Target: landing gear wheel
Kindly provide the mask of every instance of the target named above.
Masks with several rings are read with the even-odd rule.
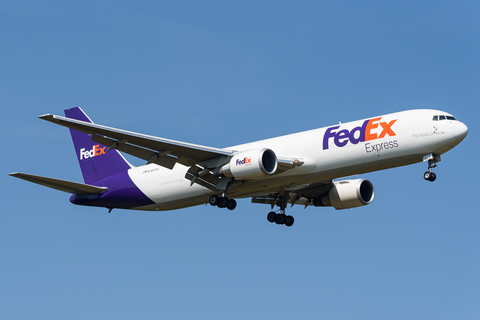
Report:
[[[267,220],[272,223],[275,222],[276,218],[276,215],[278,215],[274,212],[272,211],[268,213],[267,216]]]
[[[235,209],[237,204],[235,200],[233,199],[228,199],[226,207],[228,208],[226,209],[233,210]]]
[[[431,172],[430,171],[426,171],[424,174],[424,179],[426,180],[430,180]]]
[[[219,208],[223,208],[227,207],[228,203],[228,198],[226,197],[220,197],[218,201],[217,207],[218,206]]]
[[[436,175],[435,173],[430,171],[426,171],[424,174],[424,179],[432,182],[436,180]]]
[[[216,195],[212,195],[209,199],[209,201],[210,205],[215,206],[217,206],[219,201],[219,197]]]
[[[288,215],[287,217],[286,215],[285,224],[288,228],[289,227],[293,225],[294,223],[294,218],[292,216]]]
[[[286,216],[285,214],[277,214],[275,218],[275,223],[278,224],[285,224]]]

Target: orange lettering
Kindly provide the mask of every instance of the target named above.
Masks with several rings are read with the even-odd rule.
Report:
[[[99,145],[95,145],[94,148],[94,155],[97,156],[104,154],[105,154],[105,148],[107,147],[100,148]]]
[[[383,130],[378,138],[383,138],[387,134],[390,136],[394,136],[396,135],[391,128],[391,127],[397,120],[393,120],[388,123],[384,122],[379,124],[381,125]]]
[[[377,135],[378,134],[374,133],[369,132],[373,129],[375,129],[378,127],[378,123],[374,124],[373,123],[373,122],[381,120],[381,117],[377,118],[375,118],[370,120],[367,125],[366,127],[365,134],[365,141],[369,141],[372,140],[377,139]]]

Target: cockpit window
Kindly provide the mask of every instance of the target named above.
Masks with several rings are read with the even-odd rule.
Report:
[[[456,121],[456,118],[452,116],[444,115],[435,115],[432,120],[434,121],[438,121],[447,120]]]

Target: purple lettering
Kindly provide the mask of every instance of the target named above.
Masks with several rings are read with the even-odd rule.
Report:
[[[350,133],[350,142],[353,144],[357,144],[360,142],[364,142],[365,140],[365,133],[366,125],[368,124],[368,120],[364,122],[364,124],[360,127],[355,127]],[[358,137],[355,137],[355,136],[358,132]]]
[[[366,120],[362,126],[362,128],[360,132],[361,133],[359,142],[364,142],[365,140],[365,136],[366,128],[370,120]]]
[[[325,150],[329,148],[329,144],[328,146],[329,140],[330,138],[335,137],[336,133],[331,131],[338,129],[341,126],[334,126],[336,127],[331,127],[326,130],[323,140],[323,150]]]
[[[337,147],[342,147],[346,145],[348,143],[349,139],[349,131],[345,129],[344,130],[340,130],[335,136],[334,138],[334,142]],[[342,140],[344,141],[339,141]]]

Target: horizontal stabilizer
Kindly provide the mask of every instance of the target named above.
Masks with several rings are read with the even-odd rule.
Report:
[[[78,194],[78,195],[85,194],[99,194],[104,192],[109,188],[105,187],[99,187],[90,185],[51,178],[16,172],[17,173],[11,173],[8,175],[18,178],[38,184],[51,188],[59,190],[64,192]]]

